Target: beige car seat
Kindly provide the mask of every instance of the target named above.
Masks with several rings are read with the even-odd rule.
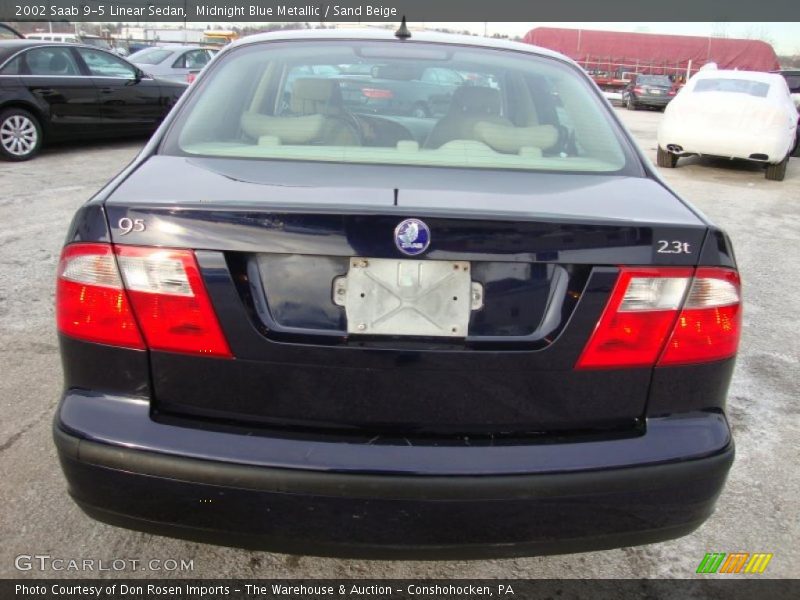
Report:
[[[461,86],[454,92],[448,112],[433,128],[425,144],[426,148],[435,149],[453,140],[477,140],[474,130],[475,125],[480,122],[486,122],[511,126],[511,121],[501,116],[502,101],[499,90],[490,87],[472,86]]]
[[[264,115],[253,111],[247,111],[242,116],[242,127],[247,134],[259,139],[264,138],[269,143],[296,144],[313,144],[331,146],[348,146],[361,144],[358,125],[353,117],[344,107],[338,81],[329,79],[305,78],[294,80],[290,104],[291,115],[275,116]]]
[[[531,126],[517,127],[507,118],[501,116],[502,102],[499,90],[487,87],[467,86],[458,88],[454,94],[449,111],[434,127],[425,144],[426,148],[435,149],[443,146],[452,147],[455,140],[466,142],[479,142],[496,151],[515,154],[522,152],[528,154],[536,153],[541,156],[541,151],[553,147],[558,140],[558,131],[553,125],[539,125],[536,121],[535,108],[531,103],[528,120],[533,122]]]

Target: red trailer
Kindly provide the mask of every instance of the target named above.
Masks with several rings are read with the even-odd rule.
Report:
[[[686,79],[707,63],[716,63],[718,68],[763,71],[767,72],[779,69],[779,62],[771,44],[758,40],[619,32],[541,27],[533,29],[524,36],[524,42],[557,51],[568,56],[580,64],[595,80],[601,88],[607,91],[619,90],[629,82],[632,74],[650,74],[669,75],[678,81]]]

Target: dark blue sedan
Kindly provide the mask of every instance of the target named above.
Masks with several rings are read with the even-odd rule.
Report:
[[[741,329],[740,281],[728,237],[662,181],[591,81],[573,61],[549,51],[504,41],[414,33],[410,39],[387,32],[306,30],[247,37],[223,50],[184,95],[138,158],[77,212],[60,259],[56,305],[65,383],[53,429],[70,494],[89,516],[123,527],[194,540],[284,552],[378,558],[476,558],[581,551],[655,542],[689,534],[711,515],[735,453],[724,407]],[[442,116],[357,111],[343,101],[341,78],[313,75],[360,62],[473,74],[453,91]]]

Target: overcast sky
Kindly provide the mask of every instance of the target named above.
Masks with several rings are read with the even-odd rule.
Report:
[[[800,22],[784,23],[771,22],[757,23],[692,23],[678,22],[674,23],[654,22],[629,23],[621,22],[598,23],[594,22],[542,23],[491,22],[487,23],[454,23],[425,23],[427,27],[437,28],[442,27],[461,30],[465,29],[483,34],[485,26],[490,36],[494,33],[502,33],[510,36],[523,35],[532,28],[542,26],[635,32],[676,34],[706,36],[713,35],[724,35],[728,37],[763,39],[771,43],[778,54],[800,54]]]
[[[621,22],[565,22],[528,22],[426,22],[424,23],[410,23],[410,25],[423,25],[428,28],[446,28],[460,31],[465,30],[480,34],[486,33],[490,36],[495,33],[521,37],[532,28],[542,26],[635,32],[706,36],[720,36],[736,38],[762,39],[772,44],[777,54],[786,55],[800,54],[800,22],[757,22],[753,23],[707,22],[692,23],[682,22],[641,22],[637,23]],[[176,27],[178,23],[148,23],[149,27]],[[231,26],[253,26],[259,23],[230,23]],[[209,23],[188,23],[188,27],[205,27]]]

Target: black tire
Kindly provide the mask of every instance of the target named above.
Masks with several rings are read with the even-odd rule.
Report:
[[[659,147],[658,146],[657,155],[657,166],[665,168],[675,168],[678,160],[678,156]]]
[[[422,102],[417,102],[412,107],[410,116],[417,118],[426,118],[430,117],[430,111],[427,105]]]
[[[795,157],[800,157],[800,131],[798,131],[798,133],[794,149],[793,150],[790,155],[790,156]]]
[[[626,109],[634,111],[638,109],[638,107],[634,99],[632,94],[628,94],[627,96],[626,105]]]
[[[0,158],[10,161],[24,161],[35,157],[41,149],[43,134],[42,128],[37,117],[28,111],[21,108],[13,107],[0,112]]]
[[[780,181],[784,180],[789,159],[789,156],[779,163],[775,164],[768,164],[766,169],[765,176],[767,180]]]

